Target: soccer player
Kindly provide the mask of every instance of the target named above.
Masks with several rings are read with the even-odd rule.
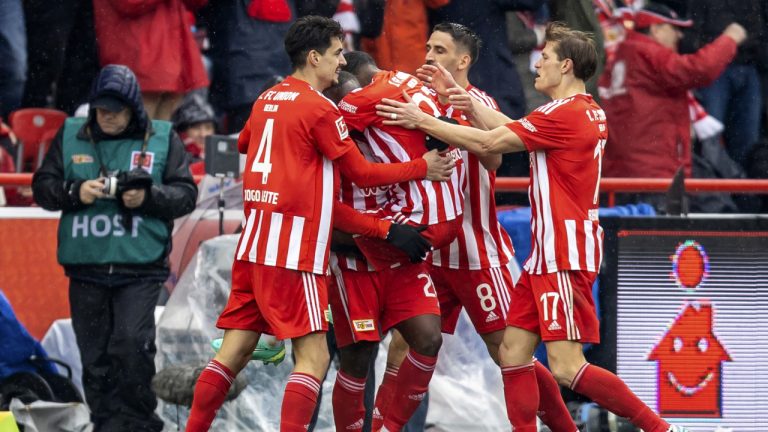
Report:
[[[504,338],[499,353],[507,403],[508,416],[516,432],[536,432],[536,416],[540,397],[531,355],[540,340],[544,340],[552,370],[558,382],[589,398],[648,432],[681,431],[685,429],[669,425],[648,407],[614,374],[586,362],[582,349],[582,343],[599,343],[599,325],[590,291],[602,258],[602,229],[599,224],[597,207],[602,156],[607,136],[605,114],[586,92],[584,82],[595,72],[596,52],[593,41],[584,33],[571,30],[561,24],[553,23],[547,27],[545,48],[536,66],[535,88],[553,99],[519,121],[513,121],[498,112],[473,103],[476,116],[491,129],[486,131],[446,123],[424,114],[411,103],[385,100],[378,110],[388,124],[418,128],[446,142],[481,155],[528,150],[531,164],[531,181],[529,192],[532,208],[532,251],[525,264],[525,271],[513,290]],[[437,68],[439,72],[432,77],[433,83],[449,73],[443,69]],[[464,93],[461,88],[450,91],[454,94]]]
[[[471,321],[484,341],[493,360],[498,364],[498,351],[503,338],[512,285],[512,277],[507,266],[513,254],[512,242],[497,221],[494,195],[495,169],[501,164],[501,154],[488,154],[481,157],[463,150],[466,174],[464,187],[465,209],[462,231],[452,243],[432,255],[430,273],[436,285],[442,317],[442,332],[453,334],[462,308],[466,308]],[[465,26],[453,23],[442,23],[435,26],[427,44],[426,63],[431,65],[440,64],[452,75],[457,86],[465,90],[464,95],[473,102],[498,111],[494,98],[469,83],[467,73],[478,57],[481,41],[473,31]],[[572,432],[577,429],[561,397],[557,383],[551,373],[540,363],[535,362],[537,382],[542,395],[538,415],[553,432]],[[471,116],[472,109],[465,113],[450,104],[447,97],[438,94],[439,101],[445,105],[446,114],[462,125],[469,125],[478,120]],[[387,365],[388,369],[396,368],[404,356],[401,347],[408,347],[401,342],[397,332],[393,332],[393,341],[390,345]],[[382,413],[386,411],[386,384],[377,397],[377,405]],[[385,376],[387,385],[392,379],[391,374]]]
[[[347,128],[335,105],[319,93],[334,83],[345,61],[342,52],[343,31],[337,22],[321,17],[307,16],[296,20],[287,33],[284,46],[294,68],[292,75],[262,94],[254,104],[251,115],[239,137],[238,144],[241,153],[247,153],[246,171],[243,176],[244,226],[235,254],[230,298],[216,325],[226,330],[221,348],[199,377],[187,426],[188,431],[208,430],[235,376],[248,362],[261,333],[273,334],[280,339],[292,339],[295,367],[286,384],[281,413],[280,431],[305,431],[314,411],[319,387],[328,365],[328,353],[324,332],[328,329],[324,312],[327,306],[326,273],[338,177],[337,170],[363,186],[387,185],[400,181],[428,177],[436,180],[450,178],[453,172],[451,162],[431,153],[404,164],[373,164],[366,161],[349,138]],[[377,230],[378,235],[394,242],[393,233],[403,233],[403,226],[396,229]]]
[[[382,335],[392,328],[397,328],[410,346],[398,371],[398,382],[391,390],[393,407],[382,417],[375,412],[373,417],[379,417],[375,429],[383,423],[383,430],[399,431],[409,419],[423,398],[434,370],[441,341],[439,307],[427,264],[408,262],[379,241],[357,237],[356,243],[368,260],[363,261],[350,257],[338,256],[331,262],[338,292],[330,292],[337,342],[340,349],[341,365],[334,390],[333,405],[337,430],[361,429],[363,415],[362,394],[372,354]],[[369,159],[384,163],[408,161],[425,150],[425,133],[382,125],[382,118],[376,116],[375,107],[382,98],[402,97],[401,92],[406,92],[419,102],[419,106],[433,115],[441,114],[432,96],[417,78],[402,72],[379,71],[369,55],[359,52],[348,53],[348,68],[365,87],[349,93],[338,105],[351,130],[362,134],[361,150]],[[461,157],[455,150],[449,153],[457,162],[456,174],[447,182],[416,181],[402,182],[387,188],[364,188],[342,176],[341,200],[361,211],[375,214],[399,223],[425,226],[421,234],[437,248],[449,244],[460,228],[463,209],[463,198],[460,185],[463,174]]]

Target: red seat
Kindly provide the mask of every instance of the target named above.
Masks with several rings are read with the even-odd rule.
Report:
[[[32,172],[40,166],[46,150],[56,133],[61,127],[67,117],[66,113],[58,110],[41,108],[24,108],[11,113],[9,119],[11,128],[20,141],[18,155],[17,172]]]

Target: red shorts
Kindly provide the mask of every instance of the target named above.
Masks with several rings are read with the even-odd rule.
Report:
[[[398,264],[404,265],[411,263],[405,253],[390,244],[386,240],[357,236],[355,239],[356,244],[371,265],[377,270],[384,270]],[[457,235],[462,225],[462,218],[459,217],[450,221],[440,223],[433,225],[429,225],[426,230],[422,231],[421,235],[429,241],[435,250],[439,249],[451,243]]]
[[[216,324],[218,328],[247,330],[274,335],[281,340],[303,336],[314,332],[327,331],[328,327],[326,313],[328,305],[326,276],[278,267],[261,265],[235,259],[232,270],[232,287],[228,302]]]
[[[329,297],[334,319],[334,330],[338,347],[343,347],[361,341],[380,341],[382,335],[395,325],[410,318],[424,314],[441,315],[434,286],[427,270],[427,263],[406,265],[377,272],[337,271],[331,276],[334,280],[329,290]]]
[[[432,266],[430,272],[437,290],[442,318],[442,332],[450,334],[454,333],[462,307],[466,308],[468,314],[477,332],[482,335],[502,330],[506,327],[506,319],[509,307],[513,283],[511,274],[507,266],[496,267],[477,270],[458,270]]]
[[[543,341],[573,340],[583,343],[600,343],[599,324],[592,296],[592,287],[597,275],[593,272],[579,271],[564,271],[540,275],[533,274],[523,271],[512,292],[512,303],[507,319],[507,325],[524,329],[540,335]]]

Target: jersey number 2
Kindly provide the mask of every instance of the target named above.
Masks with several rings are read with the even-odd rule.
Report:
[[[272,118],[266,120],[264,128],[256,154],[251,167],[251,172],[262,173],[262,184],[266,184],[270,173],[272,169],[272,165],[270,160],[274,122]]]

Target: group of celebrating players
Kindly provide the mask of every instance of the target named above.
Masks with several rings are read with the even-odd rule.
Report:
[[[186,431],[208,431],[236,375],[246,366],[262,333],[291,340],[296,363],[286,385],[280,415],[280,431],[307,431],[329,363],[326,308],[330,302],[341,362],[333,393],[334,420],[338,431],[363,430],[363,392],[372,355],[383,335],[393,332],[384,379],[377,391],[372,431],[400,431],[424,397],[437,362],[442,332],[452,333],[464,307],[494,360],[500,366],[509,420],[515,432],[537,431],[537,416],[554,432],[578,431],[560,395],[559,385],[567,386],[648,432],[684,431],[655,415],[617,376],[585,361],[581,344],[599,342],[599,328],[591,293],[602,256],[602,233],[597,214],[601,161],[608,133],[604,113],[585,91],[584,82],[595,72],[597,56],[593,41],[585,34],[555,23],[548,25],[544,51],[536,66],[535,88],[553,99],[517,122],[500,113],[492,97],[468,83],[468,72],[478,56],[481,41],[471,29],[450,22],[435,26],[427,44],[425,63],[415,77],[400,71],[380,71],[367,53],[342,53],[343,31],[334,20],[309,15],[294,22],[284,41],[294,73],[259,97],[239,138],[239,151],[248,154],[244,176],[244,222],[233,265],[231,295],[216,325],[225,330],[222,347],[198,378]],[[521,151],[529,153],[532,251],[515,286],[508,267],[513,254],[512,242],[497,221],[494,199],[495,172],[503,153]],[[551,372],[533,358],[534,349],[541,340],[545,341]]]

